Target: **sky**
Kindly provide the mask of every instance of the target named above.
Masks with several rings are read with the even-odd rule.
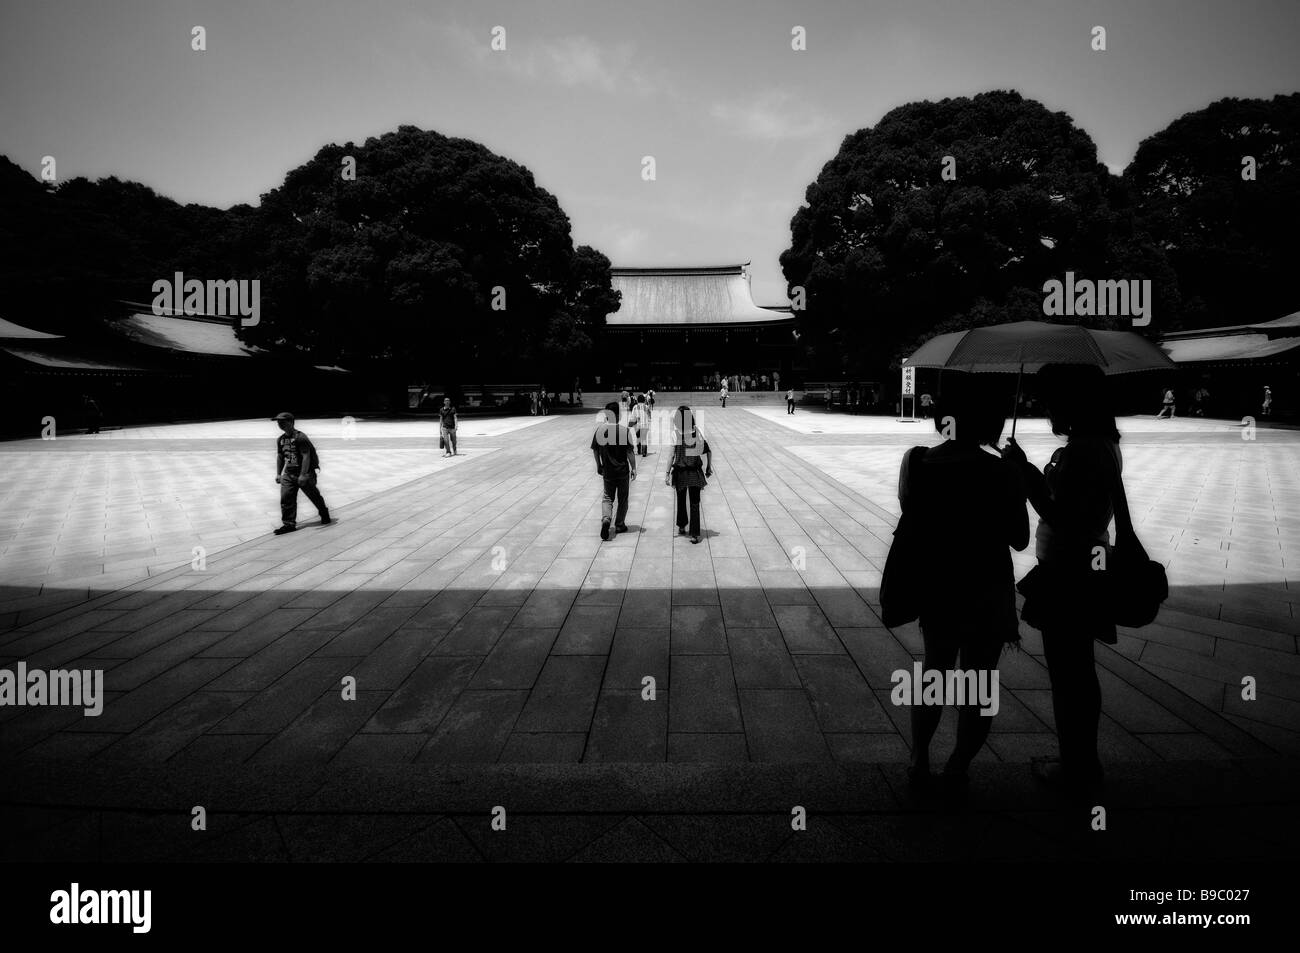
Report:
[[[1010,88],[1070,115],[1096,142],[1100,159],[1118,173],[1143,141],[1179,116],[1227,96],[1264,97],[1300,90],[1300,0],[895,0],[710,0],[641,2],[340,0],[0,0],[0,152],[35,175],[45,155],[56,157],[58,178],[115,176],[141,182],[182,203],[252,204],[327,143],[357,143],[406,123],[476,140],[527,167],[570,216],[575,244],[592,244],[621,266],[751,263],[753,295],[761,305],[786,302],[778,257],[789,244],[789,223],[807,188],[846,136],[907,102]],[[1089,48],[1095,24],[1107,28],[1107,51]],[[207,50],[190,49],[195,24],[206,28]],[[642,157],[655,157],[656,180],[642,180]],[[795,26],[806,29],[806,51],[790,48]],[[496,26],[505,27],[505,51],[490,49]]]

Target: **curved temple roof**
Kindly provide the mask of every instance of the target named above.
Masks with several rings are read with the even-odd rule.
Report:
[[[231,319],[219,318],[182,317],[138,312],[113,325],[117,330],[135,342],[149,346],[196,354],[238,357],[246,357],[258,353],[260,348],[245,344],[237,338]]]
[[[22,326],[0,317],[0,340],[46,340],[59,339],[63,335],[45,333]]]
[[[747,325],[791,320],[790,314],[757,306],[752,299],[749,283],[742,264],[718,267],[672,268],[612,268],[611,273],[613,287],[622,293],[621,308],[605,317],[607,326],[650,325],[692,326],[707,325]]]

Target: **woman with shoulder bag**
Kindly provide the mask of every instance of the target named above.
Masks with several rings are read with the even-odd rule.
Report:
[[[1041,632],[1050,679],[1060,757],[1034,761],[1034,773],[1040,780],[1081,794],[1099,789],[1104,777],[1097,749],[1101,697],[1092,642],[1117,643],[1116,619],[1136,626],[1150,621],[1167,591],[1162,566],[1149,562],[1132,528],[1122,484],[1122,460],[1115,418],[1103,399],[1104,377],[1099,367],[1080,365],[1047,365],[1037,376],[1045,396],[1053,432],[1067,439],[1041,473],[1012,439],[1003,453],[1021,466],[1030,501],[1040,517],[1036,538],[1037,565],[1018,585],[1025,598],[1021,619]],[[1112,547],[1108,529],[1113,517],[1117,524],[1116,544]],[[1130,622],[1124,616],[1135,611],[1142,617]]]
[[[707,485],[707,477],[712,475],[712,460],[711,449],[696,424],[693,412],[689,406],[681,405],[673,415],[672,435],[673,451],[670,455],[665,483],[675,489],[677,498],[676,521],[679,535],[687,535],[689,498],[689,522],[691,542],[698,545],[701,537],[700,497],[702,489]]]
[[[945,379],[934,428],[951,437],[936,447],[911,449],[900,467],[899,498],[904,512],[887,561],[880,595],[887,626],[919,618],[924,645],[924,671],[948,672],[958,666],[964,671],[992,673],[1005,646],[1019,641],[1011,549],[1024,550],[1029,540],[1028,514],[1019,469],[1001,458],[995,448],[1006,419],[996,384],[969,374],[953,374]],[[942,774],[944,795],[958,802],[966,796],[969,764],[987,740],[993,718],[970,698],[958,710],[956,742]],[[914,791],[923,795],[931,785],[929,749],[944,707],[911,700],[912,761],[908,779]]]

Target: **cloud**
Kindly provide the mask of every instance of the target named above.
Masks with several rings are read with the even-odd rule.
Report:
[[[830,135],[842,127],[842,123],[817,107],[784,90],[768,90],[747,101],[716,101],[711,110],[711,117],[728,131],[741,137],[768,142],[802,140]]]
[[[490,45],[491,37],[457,24],[441,24],[437,28],[445,40],[479,65],[497,67],[528,81],[554,84],[566,88],[590,88],[612,94],[629,93],[640,95],[675,94],[675,87],[666,74],[638,65],[635,45],[630,43],[603,45],[590,37],[581,34],[552,37],[531,36],[526,39],[515,39],[507,32],[505,50],[493,51]]]
[[[612,261],[616,263],[637,257],[645,252],[647,243],[648,235],[645,231],[639,228],[630,228],[619,231],[609,244],[609,255]]]

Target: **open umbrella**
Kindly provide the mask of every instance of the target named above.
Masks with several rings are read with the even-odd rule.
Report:
[[[1037,372],[1047,364],[1078,364],[1098,366],[1107,375],[1172,369],[1177,366],[1157,345],[1132,332],[1099,330],[1073,325],[1026,321],[970,329],[936,336],[924,344],[905,362],[906,366],[939,368],[979,373],[1017,373],[1016,402],[1012,427],[1013,437],[1023,372]]]

